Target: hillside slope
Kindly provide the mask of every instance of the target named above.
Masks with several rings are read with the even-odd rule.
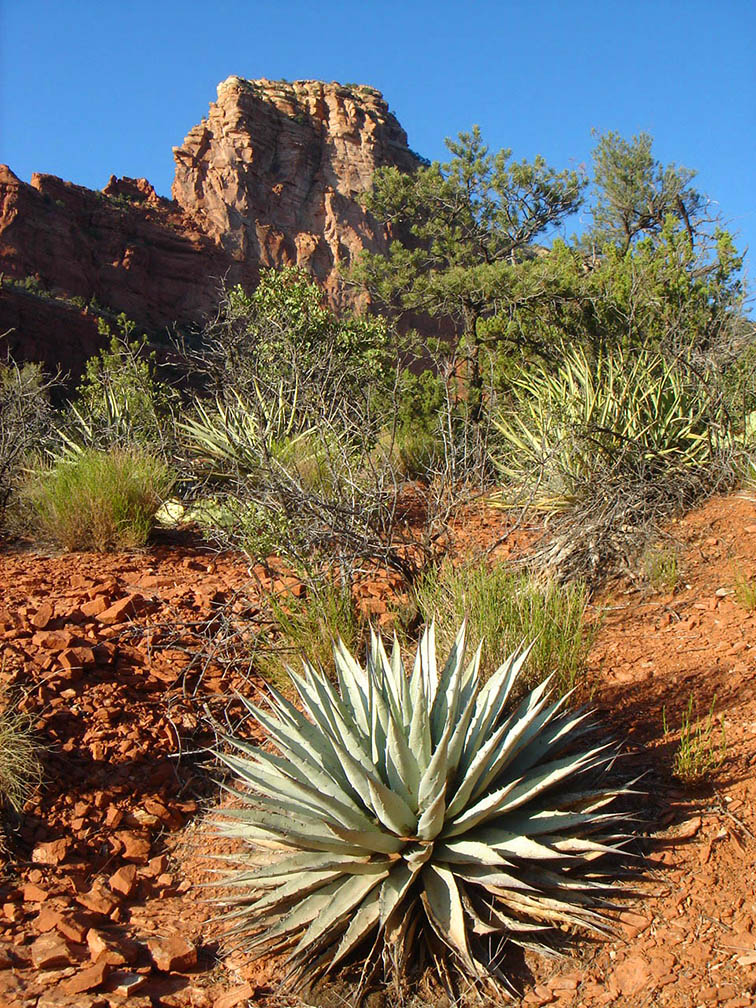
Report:
[[[0,903],[0,1004],[41,1007],[130,1005],[232,1008],[239,1004],[283,1005],[275,995],[276,963],[249,964],[241,953],[223,953],[213,907],[198,884],[211,879],[208,852],[219,852],[203,812],[216,800],[204,767],[211,738],[202,727],[204,714],[222,716],[232,690],[257,691],[255,673],[221,671],[208,636],[220,609],[256,624],[255,584],[243,603],[236,594],[250,578],[242,557],[165,544],[139,554],[39,556],[23,551],[0,554],[0,576],[7,587],[1,618],[4,681],[21,692],[45,745],[45,779],[8,843]],[[747,1008],[756,988],[756,613],[745,610],[732,592],[737,578],[756,576],[756,504],[746,496],[713,499],[668,530],[679,553],[680,585],[667,595],[627,584],[595,604],[600,628],[590,659],[597,708],[611,732],[628,740],[630,772],[645,774],[637,807],[650,867],[648,880],[622,913],[617,937],[607,942],[578,944],[558,963],[512,958],[511,967],[524,986],[526,1005],[590,1006],[705,1005]],[[672,775],[680,721],[691,695],[701,717],[713,706],[712,737],[718,762],[698,786],[684,785]],[[259,568],[260,586],[285,593],[298,587],[283,571],[270,575]],[[502,513],[492,511],[471,533],[496,538]]]

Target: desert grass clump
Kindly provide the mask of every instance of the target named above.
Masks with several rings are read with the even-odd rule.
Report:
[[[680,580],[679,560],[677,550],[672,547],[666,547],[658,545],[650,545],[644,552],[642,558],[643,572],[651,587],[657,591],[673,592]]]
[[[482,562],[465,564],[455,567],[448,562],[422,575],[411,592],[422,619],[427,622],[435,621],[437,634],[444,647],[451,647],[458,624],[466,617],[472,636],[482,641],[481,674],[484,680],[496,669],[496,655],[514,650],[525,640],[533,641],[526,675],[521,676],[521,687],[534,685],[554,673],[556,687],[563,693],[579,685],[594,634],[586,622],[587,592],[581,583],[562,585],[537,579],[525,572],[511,571],[500,565],[489,566]]]
[[[29,717],[11,706],[7,706],[0,713],[0,800],[18,813],[31,794],[35,784],[39,782],[41,775],[40,747],[33,734]]]
[[[349,588],[335,581],[310,578],[307,584],[306,595],[300,599],[289,593],[269,595],[267,600],[271,621],[268,639],[256,662],[257,669],[266,681],[285,691],[291,688],[289,666],[301,654],[307,654],[313,665],[318,668],[326,667],[330,663],[334,640],[341,639],[349,650],[354,651],[363,643],[367,632],[366,620],[361,614]]]
[[[166,464],[147,453],[137,449],[102,452],[89,449],[80,452],[74,458],[59,461],[36,477],[28,492],[42,530],[67,550],[108,550],[144,547],[154,524],[156,514],[171,490],[173,478]]]
[[[722,724],[721,733],[715,732],[714,719],[714,705],[717,697],[713,698],[707,715],[703,720],[698,719],[697,706],[691,693],[681,720],[679,743],[674,755],[672,773],[684,783],[690,785],[699,785],[705,782],[711,773],[720,767],[724,761],[727,750],[726,732]],[[663,713],[664,728],[667,733],[666,711]]]
[[[549,679],[517,702],[512,697],[529,653],[517,650],[482,684],[479,649],[467,659],[463,624],[444,663],[437,664],[434,628],[423,632],[411,672],[407,676],[397,640],[389,656],[377,635],[372,635],[364,668],[340,642],[334,645],[333,680],[306,661],[302,672],[290,672],[302,710],[272,688],[265,708],[245,700],[248,711],[269,735],[264,748],[230,736],[219,755],[239,781],[229,789],[238,802],[223,812],[222,832],[243,842],[239,871],[222,880],[237,893],[228,900],[231,932],[253,956],[286,955],[291,983],[310,982],[351,962],[363,967],[359,987],[379,969],[396,981],[430,966],[448,983],[456,972],[499,993],[509,984],[504,953],[508,942],[549,953],[555,932],[582,929],[603,934],[611,930],[608,914],[622,891],[615,880],[626,837],[626,817],[614,804],[625,789],[611,778],[617,747],[598,739],[589,712],[570,710],[563,696],[554,700]]]
[[[734,588],[735,598],[738,604],[744,609],[749,612],[756,610],[756,579],[749,577],[742,571],[738,571],[735,576]]]

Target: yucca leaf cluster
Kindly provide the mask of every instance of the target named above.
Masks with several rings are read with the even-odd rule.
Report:
[[[514,652],[483,685],[479,678],[480,648],[466,661],[464,624],[439,672],[433,626],[423,632],[411,673],[406,675],[397,641],[390,655],[373,633],[364,668],[337,642],[333,681],[309,664],[292,677],[302,709],[271,688],[268,708],[244,702],[268,735],[270,747],[259,748],[234,737],[221,757],[239,779],[234,806],[224,812],[223,831],[244,841],[243,867],[228,878],[237,893],[230,902],[231,929],[256,956],[288,954],[290,980],[312,980],[358,955],[400,977],[425,962],[487,982],[507,982],[500,958],[506,941],[548,952],[554,928],[607,930],[606,912],[614,888],[606,861],[622,852],[621,814],[610,809],[619,792],[610,782],[606,770],[617,755],[615,746],[590,740],[594,731],[589,712],[570,709],[567,695],[554,699],[547,679],[515,705],[509,701],[528,652]]]
[[[544,511],[560,511],[578,502],[597,479],[608,475],[620,484],[641,478],[650,481],[673,471],[689,476],[709,465],[724,446],[724,428],[715,403],[701,376],[687,376],[680,365],[669,361],[657,350],[644,348],[627,351],[617,348],[592,360],[580,346],[566,349],[558,367],[553,371],[543,367],[512,378],[512,406],[494,421],[504,447],[497,464],[502,476],[516,493],[526,493],[531,504]],[[505,491],[500,497],[505,501],[512,496]]]

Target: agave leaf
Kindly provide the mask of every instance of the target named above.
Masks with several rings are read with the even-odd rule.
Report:
[[[236,743],[236,747],[253,756],[261,770],[267,769],[275,790],[282,778],[292,783],[291,796],[306,800],[316,808],[331,809],[336,814],[347,817],[354,826],[363,827],[370,823],[365,814],[346,792],[325,772],[308,760],[298,765],[289,756],[280,757],[259,748]],[[232,758],[228,765],[233,766],[233,762],[247,762]]]
[[[412,713],[409,731],[409,747],[415,757],[421,774],[427,770],[431,756],[431,737],[430,720],[428,710],[428,699],[426,695],[422,672],[419,648],[410,686],[411,690]]]
[[[475,839],[457,839],[437,844],[435,853],[441,860],[454,864],[492,865],[506,866],[510,864],[493,846],[481,840]]]
[[[313,946],[321,937],[342,924],[347,916],[389,873],[385,868],[376,868],[375,871],[353,876],[344,881],[329,903],[312,923],[291,955],[301,957],[305,950]]]
[[[278,887],[255,900],[253,904],[256,913],[269,912],[293,900],[300,901],[306,896],[315,891],[342,877],[343,873],[340,868],[330,870],[310,872]]]
[[[338,640],[334,644],[334,664],[339,683],[342,698],[352,712],[356,724],[364,735],[368,735],[370,723],[368,716],[367,691],[367,681],[364,672],[349,652],[342,641]]]
[[[399,836],[408,836],[414,834],[417,827],[417,819],[410,808],[401,796],[393,792],[379,781],[368,777],[368,786],[371,798],[371,803],[381,821],[386,827]]]
[[[417,761],[408,746],[401,727],[392,717],[389,727],[389,731],[386,743],[385,765],[388,785],[401,796],[413,813],[417,812],[419,776],[419,769]]]
[[[438,792],[435,799],[423,811],[417,823],[416,835],[422,840],[433,840],[441,831],[443,827],[446,809],[445,794],[446,788],[442,787]]]
[[[363,900],[357,911],[352,918],[331,960],[328,968],[331,972],[340,962],[356,949],[377,925],[380,918],[380,897],[379,892],[373,889]]]
[[[256,884],[263,884],[294,873],[306,873],[314,871],[325,871],[337,869],[346,871],[352,865],[356,863],[353,855],[336,855],[332,853],[307,851],[281,857],[277,860],[260,866],[251,872],[239,873],[236,877],[244,876],[245,881]],[[238,857],[229,857],[229,860],[238,861]],[[364,863],[369,855],[364,855]]]
[[[431,711],[431,735],[437,746],[449,723],[456,721],[457,706],[463,672],[463,667],[466,633],[466,621],[463,621],[454,642],[438,683]],[[435,633],[432,634],[435,644]]]
[[[327,822],[333,819],[348,828],[361,829],[370,828],[371,822],[363,812],[355,810],[352,804],[348,805],[325,792],[301,783],[293,778],[291,764],[279,757],[261,751],[256,755],[258,762],[252,762],[229,754],[224,757],[225,763],[245,780],[254,785],[258,793],[274,799],[281,794],[301,810],[301,814],[313,816]]]
[[[526,803],[544,791],[553,787],[569,776],[587,768],[599,765],[595,761],[600,754],[606,750],[604,745],[577,756],[570,756],[544,764],[540,771],[526,778],[515,779],[492,793],[484,796],[478,802],[456,817],[446,826],[443,834],[445,838],[466,832],[480,822],[497,817]]]
[[[451,947],[473,973],[477,973],[470,953],[462,903],[454,876],[449,870],[439,866],[427,865],[422,871],[422,880],[424,888],[422,896],[430,920],[440,938]]]
[[[328,830],[335,836],[352,845],[375,853],[394,854],[400,853],[406,845],[406,840],[396,835],[386,832],[378,827],[370,831],[361,831],[347,829],[334,822],[329,822],[325,824]]]
[[[459,767],[464,771],[468,768],[486,737],[497,725],[498,720],[507,702],[533,645],[526,649],[514,653],[507,658],[481,689],[478,694],[474,716],[469,730]]]
[[[541,761],[549,753],[553,755],[566,745],[572,746],[576,741],[593,729],[590,720],[590,711],[585,710],[555,717],[559,708],[555,704],[531,726],[523,740],[522,752],[508,765],[508,772],[514,774],[524,773]],[[564,697],[565,704],[569,697]]]
[[[382,884],[380,892],[379,907],[379,914],[381,927],[388,926],[393,914],[399,907],[404,897],[417,876],[419,869],[414,869],[404,861],[395,868]]]

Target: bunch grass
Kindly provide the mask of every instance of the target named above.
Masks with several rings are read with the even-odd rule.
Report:
[[[443,647],[450,648],[461,620],[467,619],[471,635],[482,642],[481,675],[485,682],[497,666],[497,655],[513,651],[525,641],[532,641],[527,673],[521,677],[520,688],[529,688],[553,674],[555,688],[563,693],[581,686],[587,657],[596,632],[586,621],[588,597],[585,586],[579,582],[563,585],[537,578],[526,572],[511,571],[500,565],[490,566],[483,562],[468,562],[456,567],[447,562],[421,576],[411,592],[423,622],[435,621],[437,636]]]
[[[27,491],[42,530],[67,550],[106,550],[141,548],[146,544],[160,506],[169,495],[174,481],[168,465],[144,451],[114,449],[105,453],[87,448],[69,459],[59,461],[36,475]]]

